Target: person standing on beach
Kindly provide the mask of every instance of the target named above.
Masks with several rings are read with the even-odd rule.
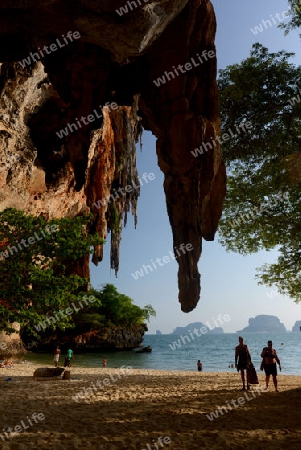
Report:
[[[71,359],[74,358],[74,354],[71,348],[69,346],[69,350],[68,348],[67,353],[65,359],[64,367],[71,367]]]
[[[197,365],[198,371],[202,371],[202,362],[201,364],[200,360],[198,360]]]
[[[102,364],[103,368],[106,368],[107,363],[107,359],[104,357],[102,361]]]
[[[61,354],[61,350],[60,350],[59,346],[57,346],[54,352],[54,364],[56,368],[58,365],[58,363],[60,359]]]
[[[268,342],[268,347],[264,347],[262,351],[261,356],[263,359],[262,364],[262,368],[264,369],[266,376],[266,385],[265,390],[269,389],[268,388],[270,376],[271,374],[273,378],[273,382],[275,389],[276,392],[279,392],[277,386],[277,368],[276,363],[278,363],[280,371],[281,371],[281,364],[275,349],[272,348],[272,342],[270,339]]]
[[[247,387],[248,391],[250,388],[248,380],[248,375],[247,368],[248,366],[251,362],[251,356],[249,351],[247,345],[244,345],[244,341],[242,337],[240,335],[239,340],[239,344],[235,349],[235,368],[237,368],[238,373],[240,370],[241,374],[241,377],[243,385],[242,389],[240,390],[245,390],[245,376],[244,372],[246,369]]]

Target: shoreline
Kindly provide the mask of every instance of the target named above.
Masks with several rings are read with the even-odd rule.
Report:
[[[133,374],[138,373],[136,374],[146,375],[154,373],[163,375],[170,374],[174,375],[193,376],[211,375],[238,376],[240,381],[240,374],[235,368],[228,371],[202,371],[200,372],[195,369],[194,370],[158,369],[134,368],[129,365],[124,364],[123,366],[117,367],[108,367],[104,368],[101,366],[75,365],[72,362],[72,367],[64,369],[69,370],[75,374],[77,371],[82,372],[90,371],[102,373],[119,370],[122,367],[128,367]],[[4,368],[0,369],[0,375],[9,371],[16,372],[26,372],[25,376],[32,376],[27,373],[29,369],[35,370],[37,368],[54,368],[54,364],[41,364],[25,360],[25,362],[13,362],[14,368],[8,369]],[[282,377],[291,377],[300,378],[300,388],[301,386],[301,375],[292,374],[288,374],[278,371],[277,378]],[[265,377],[264,371],[256,370],[258,377],[261,376]],[[62,364],[57,367],[63,368]],[[26,367],[28,370],[24,370]]]
[[[159,369],[151,368],[149,369],[141,367],[131,367],[133,371],[143,371],[150,372],[150,371],[166,373],[182,373],[183,375],[188,374],[228,374],[237,375],[238,373],[235,368],[229,368],[229,370],[216,370],[218,371],[211,370],[207,371],[206,369],[199,372],[195,369],[180,370],[176,369]],[[15,368],[21,366],[36,366],[36,368],[54,368],[54,364],[50,361],[49,364],[44,364],[33,362],[26,360],[21,361],[19,360],[16,361],[12,358],[13,363]],[[104,370],[101,364],[92,366],[90,365],[78,364],[73,360],[71,370],[79,369],[96,370]],[[285,370],[279,371],[281,370],[277,369],[277,377],[282,376],[286,376],[301,377],[301,373],[297,374],[286,373]],[[107,366],[105,370],[114,370],[119,369],[123,366]],[[265,376],[264,371],[261,371],[255,367],[258,376],[261,375]],[[63,367],[63,365],[58,365],[58,367]],[[48,360],[51,361],[51,356]],[[125,363],[124,366],[128,366]],[[1,375],[1,368],[0,373]]]
[[[153,369],[192,372],[196,371],[196,365],[198,358],[203,363],[203,372],[231,372],[236,373],[235,369],[229,367],[234,361],[234,351],[237,341],[235,334],[213,335],[204,335],[188,343],[189,332],[185,338],[186,345],[181,341],[181,346],[173,351],[170,346],[174,347],[181,336],[169,335],[144,337],[144,346],[151,345],[154,351],[148,355],[138,355],[131,351],[85,351],[75,350],[74,366],[95,367],[102,366],[102,358],[107,357],[108,367],[118,367],[125,363],[137,368],[146,368]],[[268,339],[273,339],[283,370],[282,374],[289,375],[301,375],[301,366],[299,362],[301,357],[300,342],[301,334],[291,333],[280,334],[274,333],[264,337],[260,334],[245,335],[245,338],[252,356],[252,361],[259,374],[261,361],[260,354]],[[52,366],[52,349],[43,353],[32,353],[24,356],[25,360]],[[296,361],[291,355],[296,355]],[[214,322],[210,319],[211,327]],[[62,346],[62,353],[66,347]]]

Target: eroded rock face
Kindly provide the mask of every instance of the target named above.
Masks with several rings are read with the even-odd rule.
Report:
[[[126,350],[131,350],[138,347],[142,344],[145,332],[148,331],[146,324],[137,325],[125,326],[105,327],[99,330],[95,330],[79,334],[78,330],[75,329],[68,332],[57,331],[45,336],[38,342],[32,341],[28,343],[24,340],[26,347],[35,352],[42,351],[52,353],[54,348],[59,344],[64,350],[69,344],[77,353],[101,351]]]
[[[0,332],[0,360],[5,360],[5,359],[13,357],[17,355],[22,355],[27,352],[21,339],[19,333],[20,329],[20,325],[16,323],[12,323],[12,327],[16,331],[10,335],[8,335],[4,332]]]
[[[206,0],[166,0],[148,1],[140,0],[120,16],[115,10],[125,5],[124,0],[113,2],[84,0],[72,1],[52,0],[11,2],[3,0],[0,6],[0,41],[7,45],[0,45],[1,76],[0,121],[0,208],[15,207],[34,214],[41,214],[45,217],[75,216],[91,210],[94,215],[90,228],[106,238],[107,230],[111,232],[111,267],[118,271],[122,224],[131,208],[135,218],[139,188],[116,196],[119,189],[138,182],[135,148],[142,126],[156,134],[158,163],[165,176],[164,188],[175,248],[190,242],[194,249],[179,258],[179,299],[183,311],[188,312],[196,306],[200,293],[200,277],[197,266],[201,251],[202,237],[212,241],[220,218],[225,189],[225,171],[217,144],[209,151],[195,158],[190,152],[202,144],[211,142],[220,132],[217,98],[215,49],[214,45],[215,19],[211,3]],[[213,56],[177,75],[173,68],[189,63],[204,51],[213,52]],[[44,45],[49,46],[57,40],[63,45],[43,57],[38,53]],[[166,72],[171,72],[175,75],[158,87],[154,82]],[[102,260],[102,247],[95,248],[94,263]],[[70,41],[67,32],[79,32],[80,37]],[[88,258],[81,270],[83,275],[88,275]],[[92,114],[95,120],[80,120]],[[20,64],[25,57],[29,63]]]
[[[141,98],[142,111],[147,115],[143,125],[151,129],[158,138],[157,145],[158,163],[165,176],[164,188],[166,196],[168,213],[173,232],[174,247],[179,248],[181,244],[192,243],[193,250],[178,258],[179,268],[178,276],[179,298],[183,311],[189,312],[197,305],[200,292],[200,277],[197,266],[202,248],[202,237],[208,240],[213,240],[220,216],[222,203],[225,193],[225,170],[221,160],[219,150],[215,148],[195,158],[191,153],[202,142],[211,142],[210,138],[220,134],[220,125],[217,102],[218,96],[215,80],[216,72],[216,59],[208,57],[208,53],[215,54],[214,38],[216,25],[212,5],[208,2],[192,1],[164,32],[161,37],[152,47],[147,54],[149,73],[149,82],[142,91]],[[159,88],[151,81],[167,71],[177,74],[173,69],[188,62],[197,66],[174,78],[170,75],[171,80]],[[206,56],[198,58],[204,51]]]
[[[128,59],[137,57],[148,48],[183,9],[189,0],[135,0],[130,7],[126,0],[72,0],[42,0],[38,2],[34,0],[3,0],[0,5],[1,27],[1,46],[0,60],[17,60],[26,56],[32,51],[54,42],[59,38],[61,45],[65,44],[63,36],[67,36],[68,31],[79,31],[81,35],[81,42],[89,48],[97,47],[108,50],[111,59],[119,63],[125,63]],[[124,11],[119,11],[122,6]]]

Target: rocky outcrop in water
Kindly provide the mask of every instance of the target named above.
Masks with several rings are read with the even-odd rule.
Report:
[[[211,326],[213,325],[208,322],[207,321],[205,325],[201,322],[193,322],[195,323],[191,323],[186,326],[182,327],[179,326],[175,328],[171,334],[176,335],[180,335],[184,334],[188,335],[191,331],[192,335],[193,335],[194,330],[197,329],[196,334],[192,337],[198,336],[198,334],[199,330],[202,334],[212,333],[210,334],[223,334],[224,332],[222,327],[217,327]]]
[[[144,334],[148,329],[146,324],[142,324],[140,325],[132,325],[127,327],[121,326],[110,326],[97,330],[86,332],[79,334],[76,329],[65,332],[57,330],[56,332],[48,333],[37,342],[33,340],[26,342],[26,337],[23,336],[26,345],[31,351],[36,352],[43,351],[53,353],[54,348],[59,344],[64,350],[70,345],[72,349],[79,353],[100,351],[127,350],[131,350],[142,345]]]
[[[236,332],[238,333],[249,332],[272,332],[270,333],[277,332],[285,332],[287,331],[283,323],[281,323],[279,319],[275,316],[267,315],[259,315],[254,318],[250,318],[249,321],[249,325],[241,330]]]
[[[138,185],[135,146],[143,128],[152,131],[157,138],[158,163],[165,176],[164,188],[174,247],[191,242],[193,250],[178,258],[179,300],[183,311],[188,312],[195,308],[200,296],[200,276],[197,265],[202,249],[202,239],[213,240],[221,213],[225,190],[225,169],[220,156],[219,145],[215,139],[220,133],[216,79],[216,64],[214,40],[216,26],[213,8],[208,0],[163,0],[138,2],[126,12],[120,13],[124,0],[98,2],[87,0],[50,0],[14,2],[3,0],[0,5],[0,58],[2,63],[0,77],[0,208],[13,207],[48,218],[67,216],[72,217],[92,210],[93,217],[90,228],[104,238],[111,231],[111,266],[117,273],[119,265],[119,250],[122,227],[130,208],[135,218],[139,188],[125,190],[129,186]],[[89,262],[87,257],[75,270],[85,276],[89,276]],[[212,148],[195,158],[190,152],[204,143]],[[103,259],[102,247],[97,247],[92,261],[96,264]],[[159,87],[153,82],[166,73],[167,80]],[[115,200],[107,201],[111,194]]]

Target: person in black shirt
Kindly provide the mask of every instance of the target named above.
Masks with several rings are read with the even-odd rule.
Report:
[[[248,378],[247,366],[250,364],[251,360],[251,356],[248,349],[247,345],[244,345],[244,341],[242,337],[240,335],[239,340],[239,344],[235,349],[235,367],[238,369],[236,370],[241,372],[241,377],[243,385],[242,389],[240,390],[245,390],[245,377],[244,372],[246,369],[247,385],[247,389],[250,389]]]
[[[197,365],[198,371],[202,371],[202,362],[201,364],[200,360],[198,360]]]

